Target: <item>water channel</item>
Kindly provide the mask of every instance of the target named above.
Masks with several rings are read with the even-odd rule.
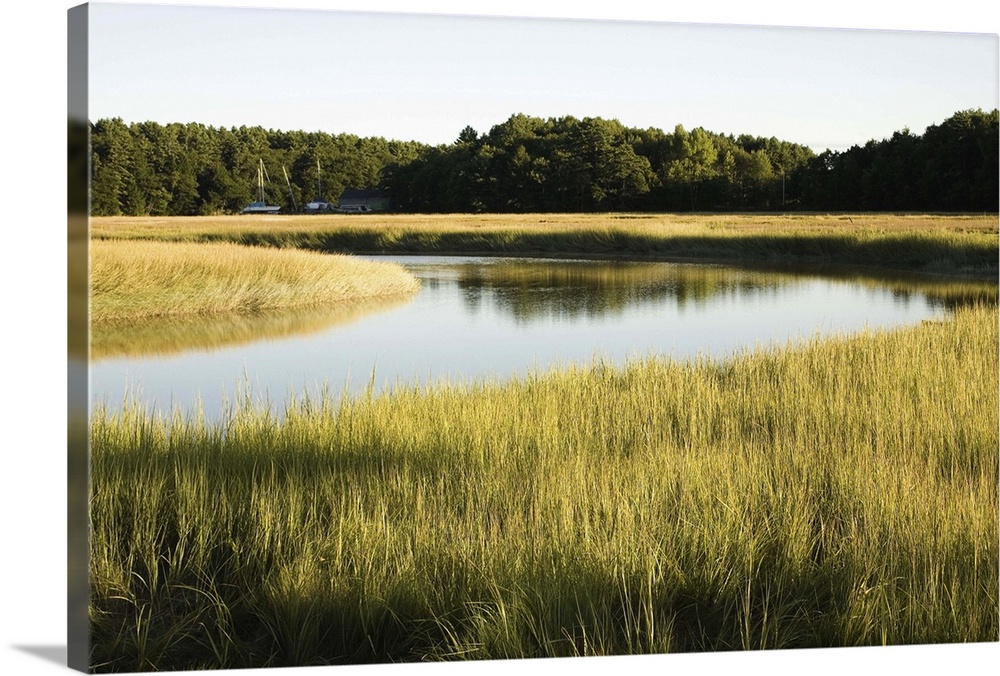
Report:
[[[161,321],[92,332],[91,403],[115,411],[130,397],[151,411],[190,413],[199,406],[207,419],[219,419],[243,389],[281,413],[289,394],[316,393],[325,388],[334,395],[436,382],[503,379],[553,367],[602,359],[617,364],[655,354],[684,359],[702,354],[720,359],[740,350],[825,335],[905,325],[943,318],[953,305],[979,298],[996,298],[996,284],[943,282],[899,276],[874,277],[841,270],[744,268],[668,263],[423,256],[370,258],[402,263],[421,279],[422,289],[413,297],[338,308],[263,314],[258,316]]]

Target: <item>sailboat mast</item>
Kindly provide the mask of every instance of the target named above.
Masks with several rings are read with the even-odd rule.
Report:
[[[262,158],[259,158],[258,165],[258,182],[259,190],[260,202],[265,203],[264,194],[264,167],[263,163]]]
[[[291,199],[293,210],[297,210],[294,196],[287,171],[283,164],[282,168]]]

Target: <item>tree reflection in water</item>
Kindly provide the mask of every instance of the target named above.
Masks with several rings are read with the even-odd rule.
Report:
[[[464,291],[463,298],[471,311],[477,311],[483,303],[488,303],[522,323],[544,318],[560,317],[564,318],[612,316],[642,305],[660,306],[666,301],[673,301],[678,308],[701,305],[722,296],[739,297],[747,300],[763,296],[772,296],[784,288],[818,276],[875,289],[884,288],[905,303],[915,295],[925,296],[933,306],[949,310],[975,303],[996,304],[998,285],[976,280],[943,281],[916,275],[880,275],[836,268],[740,267],[637,262],[541,261],[508,260],[492,264],[466,263],[459,266],[457,284]]]

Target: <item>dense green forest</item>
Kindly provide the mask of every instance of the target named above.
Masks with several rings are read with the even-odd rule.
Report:
[[[260,127],[218,128],[197,124],[124,123],[121,119],[102,119],[91,125],[92,207],[93,215],[186,215],[236,213],[257,197],[256,168],[261,158],[269,174],[266,200],[292,212],[318,197],[335,201],[345,188],[380,188],[388,191],[398,212],[534,212],[770,210],[989,212],[998,211],[998,111],[964,110],[918,135],[904,129],[881,141],[872,140],[841,152],[827,150],[817,156],[809,147],[772,138],[724,135],[699,128],[687,130],[679,125],[671,132],[626,127],[615,119],[562,117],[545,119],[517,114],[483,134],[467,126],[450,145],[431,146],[420,143],[314,132],[266,130]]]

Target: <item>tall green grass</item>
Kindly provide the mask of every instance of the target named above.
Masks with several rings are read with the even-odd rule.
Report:
[[[246,398],[234,405],[223,423],[206,425],[196,414],[159,419],[134,406],[117,415],[97,411],[92,426],[91,581],[92,661],[98,671],[299,665],[400,660],[497,658],[998,640],[998,319],[995,307],[969,307],[945,322],[741,354],[722,362],[679,363],[653,358],[615,369],[601,363],[532,375],[516,382],[446,385],[352,398],[325,396],[293,403],[280,419]]]

